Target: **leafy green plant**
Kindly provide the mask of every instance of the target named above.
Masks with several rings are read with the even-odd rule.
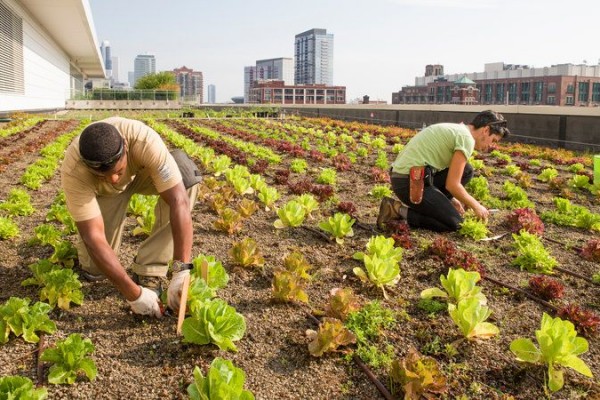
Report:
[[[312,194],[306,193],[301,195],[294,199],[305,209],[305,211],[307,216],[311,217],[311,213],[319,209],[319,204],[318,202]]]
[[[0,239],[4,240],[5,239],[9,239],[15,237],[19,235],[19,229],[16,223],[9,218],[0,216]]]
[[[337,180],[337,171],[333,168],[324,168],[320,173],[316,180],[318,184],[319,183],[322,184],[335,185]]]
[[[41,259],[36,262],[31,264],[28,266],[30,270],[33,274],[33,277],[24,280],[21,284],[23,286],[35,285],[40,286],[45,286],[46,282],[46,275],[50,272],[56,270],[61,269],[61,266],[53,263],[48,259]]]
[[[529,200],[527,195],[525,191],[521,188],[509,181],[505,181],[503,185],[503,189],[506,195],[506,208],[512,209],[521,208],[535,208],[534,203]]]
[[[240,195],[250,194],[254,193],[254,189],[251,187],[250,182],[246,177],[234,176],[228,181],[232,184],[232,185],[235,191]]]
[[[569,187],[576,189],[587,189],[591,186],[589,177],[585,175],[581,175],[577,174],[570,179],[568,183]]]
[[[26,342],[37,343],[39,338],[36,332],[45,332],[51,334],[56,331],[56,324],[48,318],[48,314],[52,308],[47,303],[37,302],[31,307],[29,298],[10,297],[3,305],[0,305],[0,344],[5,344],[8,340],[11,332],[16,336],[22,336]]]
[[[311,330],[307,330],[307,336],[311,341],[308,345],[309,352],[313,356],[318,357],[322,356],[325,352],[335,351],[338,347],[347,345],[356,342],[356,336],[348,329],[344,325],[340,320],[334,318],[324,317],[319,327],[318,331]]]
[[[452,319],[459,328],[464,336],[468,339],[479,338],[484,339],[491,338],[499,333],[499,329],[494,325],[486,321],[491,314],[491,310],[481,302],[480,298],[474,297],[469,297],[460,301],[455,305],[451,303],[448,304],[448,310]]]
[[[73,234],[77,232],[76,224],[66,206],[63,199],[63,202],[59,202],[55,201],[51,206],[49,211],[46,216],[46,221],[57,221],[63,224],[63,234],[68,235]]]
[[[378,235],[370,238],[366,245],[367,255],[372,256],[377,256],[383,259],[388,259],[395,260],[398,264],[402,259],[403,253],[403,249],[399,247],[395,247],[395,242],[393,238],[388,238],[382,235]],[[361,252],[357,252],[352,255],[354,259],[363,261],[365,253]]]
[[[243,266],[244,267],[256,266],[260,266],[264,265],[264,259],[261,252],[257,247],[256,241],[251,238],[244,238],[243,240],[234,244],[229,253],[233,260],[234,264]]]
[[[284,269],[276,268],[273,272],[272,289],[273,297],[277,300],[287,302],[299,301],[304,303],[308,303],[308,297],[305,291],[306,279],[304,279],[299,275]]]
[[[201,254],[192,260],[193,266],[191,273],[191,280],[188,295],[188,302],[190,313],[195,314],[203,307],[205,303],[215,297],[218,289],[225,288],[229,280],[229,276],[220,261],[216,260],[214,256],[209,256]],[[208,283],[202,277],[202,271],[203,267],[207,272]]]
[[[389,162],[387,158],[387,153],[384,151],[378,151],[378,155],[376,160],[375,162],[375,166],[385,171],[389,170],[390,168]]]
[[[69,310],[71,302],[80,306],[83,301],[83,294],[81,290],[82,285],[78,278],[77,274],[70,269],[55,269],[47,273],[44,277],[45,283],[40,292],[40,300],[48,300],[49,304],[53,307],[57,306],[62,309]]]
[[[360,308],[358,297],[354,294],[351,288],[335,288],[330,291],[329,303],[325,312],[327,316],[338,319],[342,321],[345,321],[350,313],[358,311]]]
[[[456,269],[449,268],[447,276],[441,275],[440,280],[445,291],[437,288],[430,288],[422,291],[420,297],[423,299],[429,299],[435,297],[440,297],[448,300],[449,303],[456,304],[461,301],[468,298],[473,297],[477,298],[481,304],[486,304],[487,300],[485,296],[481,292],[481,288],[476,285],[480,280],[480,273],[473,271],[466,271],[462,268]]]
[[[521,170],[519,166],[512,164],[508,164],[510,165],[506,165],[503,172],[505,174],[513,177],[521,173]]]
[[[459,234],[463,236],[478,240],[486,238],[489,232],[485,221],[479,219],[475,217],[470,213],[465,214],[465,218],[460,225]]]
[[[382,290],[385,298],[387,298],[387,294],[385,290],[385,286],[394,286],[400,279],[400,268],[398,262],[393,258],[382,258],[375,254],[373,256],[365,255],[363,257],[364,269],[357,267],[353,269],[354,274],[363,282],[370,282]]]
[[[548,366],[548,386],[553,393],[559,390],[564,386],[563,370],[556,369],[556,366],[568,367],[587,377],[592,377],[592,373],[589,367],[578,356],[588,351],[588,343],[586,339],[579,337],[572,323],[558,318],[553,318],[544,312],[542,317],[540,330],[536,330],[536,337],[539,348],[529,338],[519,338],[510,343],[510,349],[517,358],[517,360],[535,364],[544,364]]]
[[[352,226],[356,221],[350,215],[343,213],[336,213],[331,217],[326,220],[319,223],[319,228],[328,233],[334,238],[339,245],[344,244],[344,237],[352,237],[354,234]]]
[[[136,216],[145,216],[150,208],[150,211],[154,209],[158,201],[159,196],[153,195],[144,195],[135,193],[131,196],[128,206],[128,211],[132,214]]]
[[[549,254],[538,237],[522,229],[519,234],[511,234],[515,242],[514,246],[518,253],[517,258],[511,263],[530,272],[536,273],[551,274],[553,273],[553,269],[559,262]]]
[[[295,159],[293,160],[292,160],[289,167],[292,172],[303,174],[305,173],[308,166],[306,160],[302,159]]]
[[[65,339],[57,342],[54,348],[49,348],[44,351],[41,356],[41,360],[54,364],[50,367],[48,379],[50,384],[71,384],[75,383],[79,373],[83,372],[91,382],[96,378],[97,370],[94,360],[86,356],[92,353],[95,349],[90,339],[83,339],[80,334],[75,333],[70,335]]]
[[[293,273],[306,281],[312,279],[308,272],[312,267],[306,260],[304,256],[296,251],[289,254],[284,258],[283,262],[283,266],[286,271]]]
[[[264,205],[267,212],[273,207],[275,202],[280,198],[280,195],[276,188],[268,187],[259,190],[258,196],[257,194],[258,198]]]
[[[394,195],[393,191],[386,185],[376,185],[371,189],[372,190],[368,193],[376,199],[379,200],[383,199],[385,197],[393,197]]]
[[[218,230],[224,231],[230,235],[240,231],[242,227],[243,218],[240,213],[230,208],[225,208],[221,213],[218,219],[214,223],[214,227]]]
[[[242,217],[247,218],[254,214],[258,209],[259,207],[257,203],[253,200],[247,198],[243,198],[240,202],[237,207],[237,211],[239,212]]]
[[[431,399],[438,398],[448,391],[447,381],[441,370],[437,361],[434,358],[420,355],[415,349],[411,348],[407,356],[401,360],[394,360],[390,374],[392,381],[399,383],[402,387],[405,395],[404,399],[411,399],[418,400],[422,398]]]
[[[193,372],[194,378],[194,382],[187,387],[187,392],[191,400],[220,400],[224,399],[237,400],[254,400],[254,395],[249,391],[243,389],[244,383],[246,377],[243,370],[234,366],[232,362],[219,357],[216,357],[212,362],[205,378],[200,369],[196,366]]]
[[[147,208],[143,210],[141,215],[136,218],[137,224],[133,231],[133,236],[143,235],[148,236],[152,231],[155,221],[156,216],[153,208]]]
[[[392,329],[396,326],[397,322],[396,318],[392,310],[383,306],[379,301],[375,300],[366,304],[365,306],[355,312],[351,312],[346,319],[345,325],[355,334],[357,341],[357,347],[356,354],[360,356],[366,363],[375,367],[389,367],[393,359],[393,352],[385,351],[381,351],[380,347],[385,346],[385,330]]]
[[[77,259],[77,250],[71,242],[67,240],[63,240],[53,246],[54,251],[49,260],[56,264],[60,264],[67,268],[72,268],[74,265],[74,260]]]
[[[212,157],[210,167],[209,165],[209,170],[211,170],[215,176],[219,176],[225,172],[229,168],[231,164],[231,160],[228,156],[224,155]]]
[[[238,351],[233,342],[241,339],[245,333],[246,327],[246,323],[244,317],[240,314],[236,312],[235,308],[230,306],[223,300],[218,299],[207,302],[192,314],[192,316],[185,319],[182,326],[182,332],[184,337],[183,341],[187,343],[191,343],[203,345],[211,343],[215,344],[222,350],[227,350]]]
[[[34,228],[34,237],[29,240],[28,244],[39,244],[43,246],[49,245],[54,246],[60,242],[62,237],[62,233],[55,225],[51,224],[40,224]]]
[[[584,164],[580,163],[575,163],[570,165],[569,165],[568,169],[570,172],[577,173],[582,172],[585,168]]]
[[[31,204],[31,197],[26,191],[22,189],[15,188],[10,191],[6,200],[0,203],[0,210],[6,211],[7,215],[12,216],[28,216],[32,214],[35,210]]]
[[[46,399],[48,394],[46,388],[35,389],[32,381],[28,378],[20,376],[4,376],[0,378],[0,399],[13,400],[42,400]]]
[[[483,176],[478,176],[473,178],[467,183],[466,188],[473,197],[479,201],[484,201],[491,196],[489,189],[489,183],[487,179]]]
[[[280,217],[274,223],[275,228],[282,229],[288,227],[296,227],[300,226],[303,222],[306,215],[306,211],[304,207],[297,201],[291,200],[286,203],[283,207],[277,210],[277,215]]]
[[[556,169],[552,168],[546,168],[542,170],[542,172],[538,175],[537,179],[543,182],[549,182],[553,180],[554,178],[558,177],[558,172]]]

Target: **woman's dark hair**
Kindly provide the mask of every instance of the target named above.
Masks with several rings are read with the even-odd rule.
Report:
[[[80,137],[79,146],[80,154],[83,162],[91,168],[103,172],[107,171],[113,168],[123,154],[124,141],[118,130],[112,125],[102,122],[98,122],[90,125],[83,130]]]
[[[485,110],[476,115],[470,124],[477,129],[482,127],[489,126],[490,128],[490,133],[498,135],[505,137],[511,133],[507,127],[507,122],[504,117],[500,113],[490,110]]]

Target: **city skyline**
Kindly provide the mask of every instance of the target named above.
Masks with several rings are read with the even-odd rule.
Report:
[[[334,79],[333,84],[347,86],[347,101],[367,95],[373,100],[380,99],[391,101],[391,93],[407,85],[413,85],[415,77],[423,75],[426,64],[443,64],[446,73],[468,73],[482,70],[485,63],[500,62],[541,67],[565,63],[593,65],[599,63],[600,53],[594,41],[596,34],[594,17],[600,6],[592,0],[574,0],[566,10],[563,2],[534,0],[524,4],[513,0],[483,0],[479,1],[455,0],[388,0],[360,1],[308,0],[291,10],[286,3],[264,0],[248,3],[237,1],[202,3],[180,0],[175,7],[165,7],[165,2],[132,0],[125,2],[90,0],[98,43],[110,40],[112,55],[120,57],[122,74],[132,70],[135,56],[147,52],[156,55],[156,71],[170,70],[182,65],[204,73],[205,79],[219,86],[216,102],[230,102],[231,97],[244,95],[244,67],[262,59],[294,56],[294,36],[309,29],[321,28],[335,34]],[[278,18],[266,17],[265,9]]]

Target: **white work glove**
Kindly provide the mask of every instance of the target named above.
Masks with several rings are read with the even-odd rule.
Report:
[[[131,308],[134,313],[142,315],[148,315],[153,316],[157,318],[161,318],[162,314],[160,304],[161,304],[157,294],[153,290],[140,286],[141,290],[141,293],[137,300],[132,301],[128,301]]]
[[[190,274],[190,270],[183,270],[174,274],[172,278],[169,286],[167,290],[167,299],[168,307],[172,309],[173,311],[178,312],[180,306],[180,302],[183,286],[184,278]]]

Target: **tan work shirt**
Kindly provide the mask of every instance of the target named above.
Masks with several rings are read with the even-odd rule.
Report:
[[[101,121],[115,126],[125,140],[127,163],[126,171],[115,185],[95,176],[81,159],[79,148],[79,135],[74,139],[67,149],[61,168],[61,186],[65,193],[67,207],[75,221],[79,222],[91,219],[101,215],[96,196],[115,196],[123,192],[139,174],[148,174],[151,178],[152,182],[158,193],[164,192],[182,181],[182,177],[177,165],[160,136],[152,129],[140,121],[117,117],[112,117]]]

